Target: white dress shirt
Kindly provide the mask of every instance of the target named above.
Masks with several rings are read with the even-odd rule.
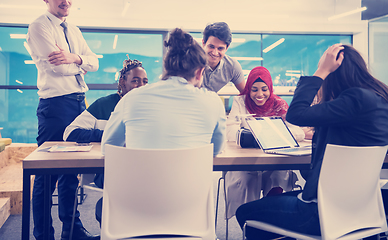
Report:
[[[80,65],[74,63],[70,64],[63,64],[56,66],[48,62],[48,55],[54,51],[60,51],[56,44],[65,51],[69,51],[69,47],[66,41],[63,28],[60,24],[63,22],[48,11],[29,25],[27,37],[27,42],[29,46],[31,56],[38,70],[38,81],[37,79],[38,94],[40,98],[49,98],[77,92],[86,92],[88,88],[85,83],[83,88],[79,85],[75,77],[76,74],[80,74],[83,79],[84,71],[97,71],[99,66],[98,59],[96,55],[91,51],[82,35],[81,31],[74,25],[68,23],[68,39],[74,53],[78,55],[82,60],[82,64]]]
[[[123,97],[116,106],[115,110],[111,115],[105,128],[102,139],[102,151],[104,155],[105,144],[109,144],[131,148],[162,149],[167,149],[190,148],[212,143],[214,144],[214,155],[220,153],[226,140],[226,121],[225,110],[221,100],[217,94],[204,88],[200,89],[187,82],[184,78],[178,77],[170,77],[170,78],[132,90]]]

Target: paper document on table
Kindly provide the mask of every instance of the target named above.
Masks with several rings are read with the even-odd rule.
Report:
[[[94,145],[78,146],[64,146],[54,145],[47,151],[52,152],[86,152],[90,151],[93,146]]]

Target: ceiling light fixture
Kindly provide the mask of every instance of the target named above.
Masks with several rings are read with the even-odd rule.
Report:
[[[23,44],[29,54],[31,55],[31,51],[27,42],[25,41]]]
[[[10,34],[10,38],[13,39],[26,39],[27,34]]]
[[[130,3],[131,2],[127,1],[124,6],[124,8],[121,14],[121,15],[123,18],[126,14],[129,8],[130,4]]]
[[[232,43],[242,43],[246,41],[246,39],[244,38],[233,38]]]
[[[116,49],[118,39],[118,35],[116,34],[114,38],[113,47],[113,49]]]
[[[364,11],[368,8],[366,7],[361,7],[363,8],[358,8],[354,10],[346,12],[340,14],[334,15],[328,18],[329,21],[343,17],[353,14]]]
[[[267,53],[268,52],[279,45],[285,41],[285,38],[282,38],[280,39],[263,50],[264,53]]]
[[[33,60],[25,60],[24,62],[26,65],[35,64]]]
[[[290,76],[299,78],[301,75],[300,73],[290,73],[286,72],[285,74],[286,76]]]

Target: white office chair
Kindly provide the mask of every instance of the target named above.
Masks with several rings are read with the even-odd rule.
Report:
[[[213,144],[200,147],[187,149],[130,149],[116,146],[106,145],[105,152],[105,171],[101,236],[101,240],[122,239],[127,239],[135,237],[144,237],[148,239],[163,235],[162,239],[195,239],[212,240],[216,239],[214,225],[214,207],[212,185],[213,153]]]
[[[381,194],[379,176],[382,165],[386,155],[388,146],[364,147],[353,147],[328,144],[325,152],[320,175],[318,189],[318,207],[321,232],[321,236],[314,236],[303,234],[258,221],[247,220],[244,229],[244,237],[245,235],[245,227],[248,226],[290,237],[298,239],[310,240],[314,239],[333,240],[331,239],[351,240],[364,238],[388,231]]]

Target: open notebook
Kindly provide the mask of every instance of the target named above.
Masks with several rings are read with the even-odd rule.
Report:
[[[311,155],[311,145],[307,146],[300,147],[281,117],[265,117],[259,118],[247,117],[246,121],[254,137],[261,148],[265,153],[277,154],[302,156],[303,155]]]

